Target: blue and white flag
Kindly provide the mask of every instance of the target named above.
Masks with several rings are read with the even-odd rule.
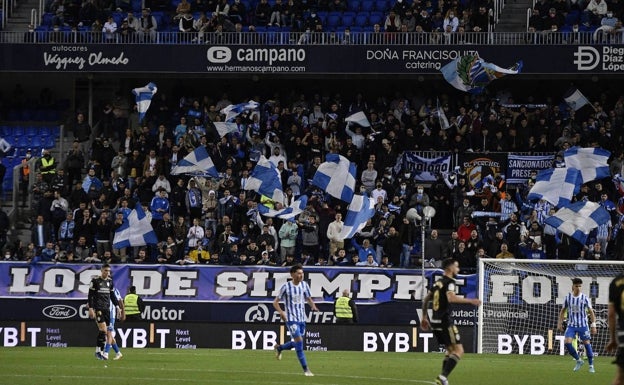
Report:
[[[591,230],[601,225],[607,223],[610,219],[609,213],[601,206],[597,203],[589,201],[580,201],[559,209],[554,215],[545,219],[545,223],[555,228],[559,231],[569,236],[584,245]]]
[[[251,100],[246,103],[241,103],[234,105],[228,105],[219,112],[226,115],[225,122],[228,122],[232,120],[243,112],[245,111],[249,111],[258,109],[260,105],[259,103]]]
[[[375,212],[375,200],[365,195],[356,194],[348,207],[343,226],[341,231],[337,237],[342,240],[343,239],[351,238],[365,226],[368,220],[374,216]]]
[[[290,206],[280,210],[274,210],[269,208],[262,204],[258,204],[258,212],[262,215],[268,217],[275,217],[288,220],[302,213],[307,205],[308,198],[305,194],[298,199],[292,202]]]
[[[590,104],[590,102],[577,88],[573,88],[568,91],[564,97],[565,102],[573,109],[576,111],[586,105]]]
[[[119,249],[127,247],[150,245],[159,243],[149,219],[144,212],[141,204],[137,204],[128,216],[128,218],[123,220],[122,224],[115,232],[113,242],[113,249]]]
[[[442,130],[447,130],[450,126],[448,119],[443,109],[444,108],[440,106],[439,97],[437,100],[437,105],[436,110],[435,112]]]
[[[350,203],[354,195],[356,180],[356,165],[343,156],[336,154],[327,154],[325,162],[320,165],[313,178],[312,184],[319,187],[327,193],[334,197]]]
[[[486,62],[480,58],[476,54],[462,56],[455,59],[440,69],[446,81],[459,90],[476,94],[481,94],[489,83],[506,75],[514,75],[520,73],[523,65],[523,61],[519,61],[509,68],[503,68],[491,63]]]
[[[188,174],[206,176],[217,178],[219,177],[218,172],[205,147],[203,146],[198,146],[195,150],[179,161],[175,167],[171,170],[171,174],[175,175],[184,174]]]
[[[572,147],[564,152],[564,160],[567,168],[575,168],[580,171],[582,179],[582,183],[586,183],[598,179],[606,178],[611,176],[608,163],[608,160],[611,154],[609,151],[601,148],[591,148]]]
[[[536,177],[536,182],[527,195],[527,200],[534,201],[543,199],[553,205],[561,207],[570,203],[574,195],[579,192],[581,184],[581,179],[579,170],[572,168],[553,168],[539,171]]]
[[[271,199],[272,201],[283,203],[284,201],[284,195],[282,187],[281,176],[276,167],[265,157],[261,156],[258,162],[254,168],[245,186],[245,190],[252,190]]]
[[[230,122],[214,122],[215,127],[220,137],[223,137],[228,134],[234,132],[238,132],[238,126],[236,123]]]
[[[133,89],[132,92],[135,96],[135,98],[139,115],[139,122],[143,121],[146,113],[150,106],[153,96],[157,91],[157,87],[155,83],[151,82],[144,87],[141,87]]]
[[[363,127],[370,127],[370,123],[364,112],[360,111],[359,111],[350,115],[345,118],[345,122],[348,122],[355,123]]]

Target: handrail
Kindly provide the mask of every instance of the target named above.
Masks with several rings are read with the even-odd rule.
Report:
[[[529,24],[530,18],[532,14],[532,10],[533,9],[529,8],[527,10],[526,26],[525,30],[528,31],[529,29]]]
[[[0,31],[0,45],[8,43],[29,44],[96,44],[119,45],[133,44],[148,45],[193,45],[206,47],[210,45],[249,46],[285,46],[296,47],[312,45],[360,45],[383,46],[408,46],[433,45],[437,46],[462,45],[469,47],[473,45],[582,45],[595,44],[592,38],[592,32],[579,32],[574,34],[574,39],[570,38],[572,32],[554,32],[548,31],[531,33],[527,32],[492,32],[488,26],[488,31],[457,33],[446,36],[438,32],[422,33],[410,33],[398,32],[392,33],[352,32],[347,42],[344,34],[331,32],[315,33],[307,35],[299,32],[261,32],[253,33],[247,32],[237,33],[207,34],[201,39],[197,39],[197,33],[159,32],[153,41],[140,41],[138,34],[123,38],[118,34],[106,40],[101,32],[71,30],[67,27],[62,27],[60,31],[36,30],[30,38],[24,35],[24,31]]]
[[[30,25],[31,25],[34,27],[38,25],[37,22],[37,9],[33,8],[34,9],[31,9],[30,21]]]
[[[39,5],[38,9],[39,13],[39,19],[35,25],[34,23],[34,27],[41,25],[41,21],[43,16],[45,12],[45,0],[39,0]]]

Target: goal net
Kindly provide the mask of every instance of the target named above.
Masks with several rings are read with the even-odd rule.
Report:
[[[503,259],[481,259],[479,263],[479,297],[482,301],[478,316],[478,339],[477,351],[481,353],[542,355],[547,354],[561,355],[566,354],[563,342],[563,331],[557,330],[558,316],[565,297],[572,289],[572,278],[577,277],[583,280],[582,292],[590,297],[596,316],[597,334],[592,337],[592,345],[595,355],[603,355],[609,338],[607,313],[609,284],[616,275],[624,271],[624,262],[539,260]]]

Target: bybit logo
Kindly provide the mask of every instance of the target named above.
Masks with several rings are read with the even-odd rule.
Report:
[[[215,46],[208,49],[207,54],[207,59],[212,63],[226,63],[230,61],[232,57],[232,51],[227,47]]]
[[[598,66],[600,59],[600,55],[597,49],[593,47],[589,46],[579,46],[574,54],[575,60],[572,62],[577,65],[577,69],[580,71],[589,71],[594,69]]]

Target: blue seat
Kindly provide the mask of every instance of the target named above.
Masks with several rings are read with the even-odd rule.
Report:
[[[388,1],[386,0],[376,0],[375,3],[375,8],[377,11],[384,12],[388,10],[389,8]]]
[[[45,140],[47,140],[47,136],[37,136],[30,139],[30,146],[33,147],[44,147]]]
[[[56,146],[56,141],[54,136],[48,136],[43,144],[43,148],[49,149],[57,147]]]
[[[325,25],[327,21],[327,18],[329,13],[325,11],[319,11],[317,12],[317,16],[321,21],[323,25]]]
[[[384,17],[383,13],[379,12],[371,12],[369,16],[369,25],[379,24],[382,25],[384,20]]]
[[[5,138],[11,135],[12,135],[12,128],[9,126],[2,125],[4,126],[0,126],[0,137]]]
[[[24,131],[24,135],[25,135],[32,138],[33,137],[39,136],[40,134],[38,127],[32,126],[27,126]]]
[[[134,12],[141,13],[142,7],[142,0],[131,0],[131,6],[132,12]]]
[[[368,25],[369,20],[368,22],[369,13],[367,12],[360,12],[355,16],[354,26],[363,27],[367,25]]]
[[[24,135],[25,131],[23,126],[14,126],[12,132],[12,136],[18,138],[16,137],[20,137]]]
[[[31,147],[31,138],[27,136],[23,135],[25,136],[21,136],[16,139],[16,147],[25,148]]]
[[[356,13],[354,12],[347,11],[342,14],[342,25],[346,27],[350,27],[350,26],[354,25],[355,21]]]
[[[328,28],[333,28],[335,29],[341,22],[341,14],[338,12],[330,12],[327,17],[327,21],[326,24]]]
[[[349,0],[347,3],[347,7],[348,11],[357,12],[360,10],[361,2],[360,0]]]
[[[579,15],[578,11],[572,11],[566,15],[565,18],[565,25],[571,26],[579,22]]]
[[[363,0],[361,4],[360,10],[366,12],[370,12],[374,11],[374,7],[375,3],[373,0]]]

